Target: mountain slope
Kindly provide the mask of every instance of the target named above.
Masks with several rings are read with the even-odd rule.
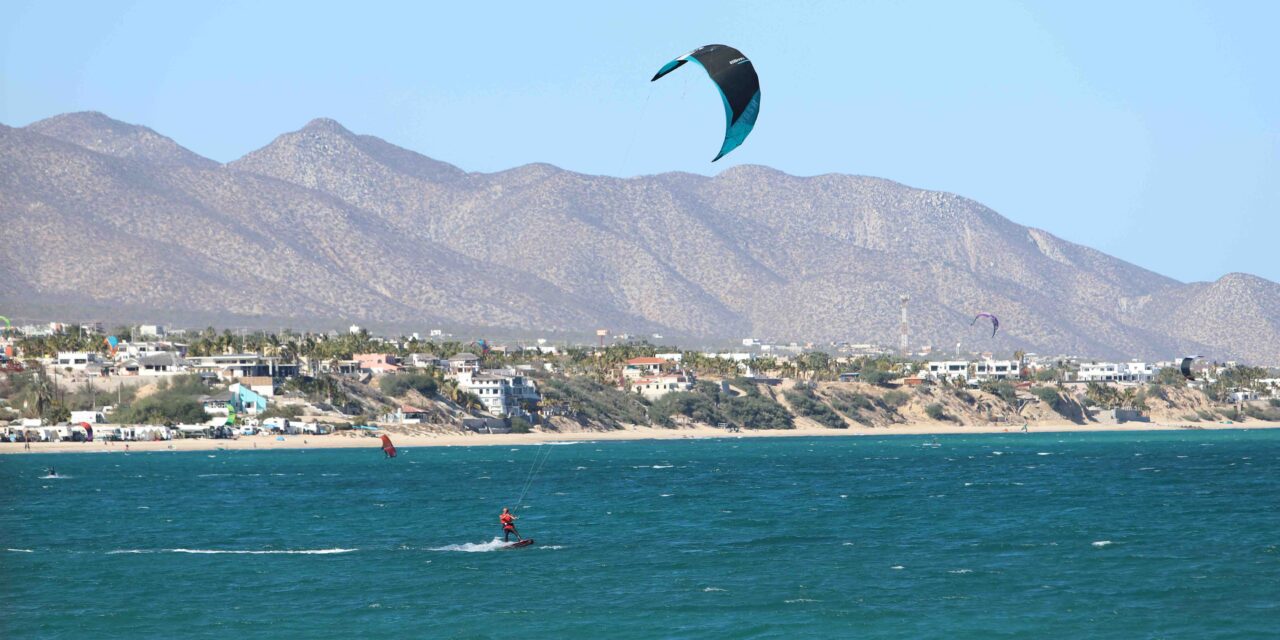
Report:
[[[661,331],[680,336],[872,341],[896,345],[899,294],[911,295],[912,344],[930,343],[942,349],[1075,353],[1111,357],[1170,358],[1184,351],[1280,363],[1280,285],[1237,273],[1217,282],[1186,285],[1038,230],[1017,225],[972,200],[868,177],[837,175],[795,177],[762,167],[735,167],[711,178],[679,173],[625,179],[584,175],[537,163],[493,174],[469,173],[320,118],[225,166],[200,158],[153,132],[94,114],[69,114],[0,133],[0,217],[29,242],[0,263],[0,272],[15,273],[14,295],[89,295],[106,302],[311,319],[356,319],[422,327],[425,321],[526,329]],[[968,324],[977,311],[995,312],[1003,322],[995,340]],[[68,250],[96,266],[86,271],[65,263]]]

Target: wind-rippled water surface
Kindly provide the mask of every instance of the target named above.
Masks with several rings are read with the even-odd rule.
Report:
[[[332,638],[370,637],[569,638],[781,638],[1266,637],[1280,628],[1280,431],[1201,432],[687,440],[500,447],[409,448],[387,461],[379,450],[339,450],[0,456],[0,637],[61,637]],[[498,550],[497,512],[515,501],[540,454],[547,457],[518,512],[521,532],[538,543],[523,550]],[[62,478],[42,477],[51,464]]]

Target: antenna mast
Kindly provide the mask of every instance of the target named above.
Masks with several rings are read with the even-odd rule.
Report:
[[[909,336],[908,313],[908,304],[910,296],[905,294],[900,296],[900,313],[899,336],[899,349],[903,357],[909,355]]]

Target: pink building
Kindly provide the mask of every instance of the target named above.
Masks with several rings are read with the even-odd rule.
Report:
[[[390,354],[378,353],[372,354],[355,354],[353,358],[360,370],[366,370],[376,374],[399,371],[401,367],[398,363],[396,356]]]

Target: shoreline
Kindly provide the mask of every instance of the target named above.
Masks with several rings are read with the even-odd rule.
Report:
[[[672,428],[634,427],[610,431],[582,431],[568,432],[540,431],[523,434],[480,434],[471,432],[421,435],[391,434],[397,448],[466,446],[506,446],[539,444],[552,442],[666,440],[780,437],[823,437],[912,436],[1021,433],[1021,426],[963,426],[932,423],[922,423],[890,427],[835,429],[816,427],[799,427],[788,430],[747,430],[731,432],[712,427]],[[31,443],[31,450],[24,450],[24,443],[0,443],[0,454],[83,453],[125,453],[158,451],[277,450],[293,449],[380,448],[379,439],[372,437],[330,434],[326,435],[273,436],[269,435],[245,436],[234,439],[180,439],[163,441]],[[1120,425],[1081,425],[1064,423],[1027,427],[1030,434],[1069,433],[1184,431],[1194,430],[1271,429],[1280,428],[1280,423],[1225,424],[1135,423]]]

